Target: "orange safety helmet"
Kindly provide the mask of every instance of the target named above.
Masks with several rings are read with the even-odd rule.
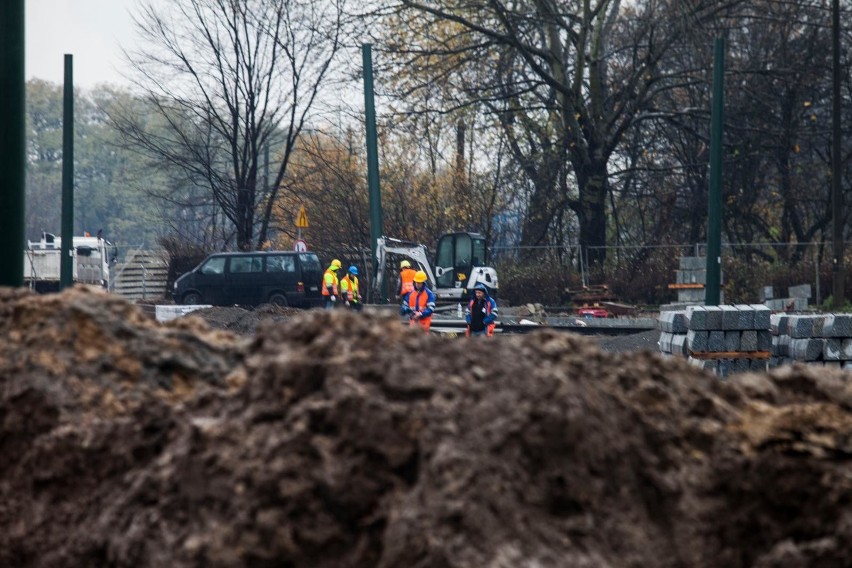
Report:
[[[427,273],[426,275],[425,271],[419,270],[421,271],[417,271],[414,277],[414,282],[422,283],[426,282],[427,278]]]

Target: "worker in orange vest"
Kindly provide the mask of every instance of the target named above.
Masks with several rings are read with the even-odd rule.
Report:
[[[363,309],[362,298],[359,291],[358,269],[354,265],[349,267],[347,274],[340,280],[340,288],[341,296],[344,301],[346,306],[350,307],[353,311],[360,311]]]
[[[409,325],[412,327],[419,325],[424,331],[429,332],[431,325],[432,316],[435,306],[436,299],[434,294],[426,285],[427,276],[425,272],[421,270],[416,272],[414,276],[414,289],[403,297],[400,314],[409,316]]]
[[[326,298],[326,309],[330,309],[334,308],[337,298],[339,281],[336,273],[342,265],[341,261],[337,259],[334,259],[326,270],[323,277],[322,295]]]
[[[411,266],[410,262],[407,259],[400,262],[400,269],[399,276],[400,278],[397,293],[397,297],[401,300],[405,295],[414,290],[414,279],[416,272]]]
[[[498,311],[496,302],[488,293],[487,287],[481,283],[477,283],[474,288],[465,313],[465,319],[467,324],[466,333],[466,337],[493,337]]]

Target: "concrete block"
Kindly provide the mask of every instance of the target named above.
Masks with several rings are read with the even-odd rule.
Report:
[[[673,334],[663,331],[660,335],[660,339],[658,340],[660,351],[664,353],[672,353],[672,340]]]
[[[709,345],[709,331],[696,330],[690,329],[687,334],[687,346],[689,350],[696,352],[707,352]]]
[[[737,329],[742,330],[751,330],[755,329],[754,309],[750,305],[738,304],[733,306],[738,310],[737,323]]]
[[[719,306],[722,311],[722,325],[721,329],[727,330],[735,330],[739,329],[739,310],[735,307],[731,305],[723,305]]]
[[[748,352],[753,351],[757,351],[757,330],[745,330],[741,332],[740,349],[742,351]]]
[[[687,334],[676,334],[672,336],[671,347],[671,354],[679,356],[684,356],[688,355],[687,346]]]
[[[709,351],[714,352],[719,352],[725,350],[725,332],[720,330],[711,330],[709,333],[708,343],[708,347]]]
[[[788,288],[788,295],[792,298],[801,298],[808,299],[812,296],[810,284],[802,284],[804,285],[793,286]]]
[[[808,316],[790,316],[788,320],[788,332],[791,337],[796,338],[808,338],[813,337],[813,325],[814,321],[812,317]]]
[[[768,371],[768,361],[764,359],[763,360],[759,359],[751,359],[749,369],[752,372],[764,372]]]
[[[780,340],[780,336],[772,336],[771,353],[774,356],[780,356],[784,354],[781,351]]]
[[[706,269],[700,270],[680,270],[676,271],[676,282],[680,284],[706,284]]]
[[[684,311],[661,311],[659,321],[661,330],[671,333],[684,333],[688,330],[685,313]]]
[[[741,359],[735,359],[733,365],[734,373],[742,373],[749,372],[750,368],[750,360],[745,358]]]
[[[702,289],[684,289],[678,290],[678,302],[691,303],[703,303],[705,300],[705,291],[702,287]]]
[[[852,338],[843,338],[841,341],[841,359],[845,361],[846,360],[852,360]]]
[[[766,306],[762,304],[752,304],[749,305],[753,312],[754,321],[754,325],[753,329],[762,330],[770,330],[770,322],[771,310]]]
[[[841,360],[842,342],[839,338],[825,338],[823,345],[823,360],[828,361],[837,361]]]
[[[774,299],[774,288],[771,286],[766,286],[761,289],[760,298],[763,303],[767,300],[771,300]]]
[[[706,257],[701,256],[695,257],[684,256],[679,258],[679,266],[680,270],[697,270],[706,269]]]
[[[768,367],[771,369],[778,367],[782,365],[782,358],[773,356],[768,361]]]
[[[722,378],[726,378],[734,373],[734,365],[733,360],[727,359],[718,360],[717,374]]]
[[[706,306],[705,308],[707,313],[706,317],[707,327],[708,330],[722,330],[722,311],[720,306]]]
[[[685,310],[688,330],[701,331],[707,330],[707,309],[703,306],[690,306]]]
[[[821,315],[810,316],[813,318],[813,337],[825,337],[823,331],[825,319],[825,316]]]
[[[757,334],[757,351],[770,351],[772,344],[773,337],[770,331],[761,329],[760,330],[756,330]]]
[[[824,317],[823,332],[823,337],[834,337],[839,338],[852,337],[852,315],[848,314],[829,314]]]
[[[797,338],[791,340],[789,348],[790,356],[794,359],[807,362],[820,360],[822,356],[824,339],[820,338]]]
[[[725,346],[724,351],[739,351],[740,347],[740,339],[741,331],[725,331]]]
[[[763,303],[772,311],[778,312],[782,312],[786,310],[788,300],[780,299],[774,299],[770,300],[767,300]]]

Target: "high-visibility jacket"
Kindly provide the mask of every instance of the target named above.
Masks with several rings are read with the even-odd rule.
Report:
[[[497,306],[494,299],[487,295],[483,299],[483,304],[484,314],[483,321],[488,337],[492,337],[496,326]],[[468,304],[465,317],[467,324],[465,335],[470,337],[471,331],[471,321],[473,317],[474,308],[476,303],[475,297],[472,297]]]
[[[398,294],[401,297],[414,290],[414,278],[416,271],[410,267],[405,267],[400,272],[400,286]]]
[[[322,296],[338,295],[338,285],[339,281],[335,270],[330,267],[324,273],[323,279]],[[329,292],[329,288],[332,288],[331,292]]]
[[[424,285],[420,290],[414,290],[410,292],[404,297],[401,311],[402,314],[411,316],[416,312],[420,312],[420,318],[416,320],[411,317],[408,324],[413,327],[418,325],[426,331],[430,329],[432,317],[436,302],[434,293]]]
[[[357,277],[351,277],[348,273],[344,278],[340,280],[340,288],[341,294],[347,301],[354,302],[358,302],[359,292],[359,282]]]

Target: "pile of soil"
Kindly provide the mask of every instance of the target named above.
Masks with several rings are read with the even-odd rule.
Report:
[[[251,338],[212,328],[193,316],[161,326],[121,299],[78,288],[43,298],[19,290],[0,290],[0,419],[0,566],[78,566],[493,567],[775,567],[852,565],[852,411],[852,388],[843,373],[800,366],[721,381],[678,360],[663,360],[647,352],[625,355],[602,352],[591,340],[549,330],[490,342],[449,341],[400,327],[398,318],[316,310],[261,325]]]

